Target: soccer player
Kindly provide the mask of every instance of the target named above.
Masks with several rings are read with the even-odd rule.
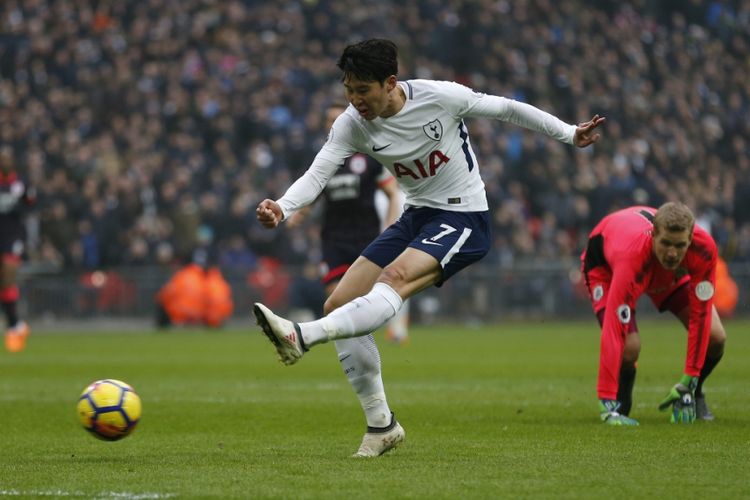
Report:
[[[367,247],[347,271],[325,305],[323,319],[297,324],[276,315],[264,305],[255,303],[254,312],[258,323],[274,345],[281,361],[293,365],[315,344],[370,334],[393,317],[406,299],[431,286],[440,286],[455,273],[482,258],[490,248],[490,226],[486,194],[464,118],[483,117],[507,121],[583,148],[601,138],[595,130],[605,119],[597,115],[581,125],[570,125],[532,106],[501,97],[483,94],[456,83],[426,80],[398,81],[397,46],[389,40],[371,39],[346,47],[337,64],[343,73],[342,81],[349,106],[335,121],[326,142],[308,169],[278,201],[263,199],[255,212],[264,227],[272,228],[315,199],[345,159],[359,152],[369,154],[393,174],[406,196],[406,209],[397,222],[388,228]],[[368,428],[357,456],[378,456],[403,441],[404,431],[383,398],[366,410]]]
[[[32,205],[35,200],[35,193],[33,189],[29,188],[19,176],[14,167],[13,149],[9,146],[3,146],[0,150],[0,303],[6,318],[7,327],[4,340],[6,350],[13,353],[22,351],[25,347],[30,330],[26,322],[19,319],[17,308],[20,293],[17,284],[17,274],[24,248],[24,230],[22,218],[22,211],[23,205]]]
[[[659,406],[662,411],[672,408],[671,421],[677,423],[692,423],[696,416],[706,421],[714,418],[704,400],[703,383],[723,356],[726,334],[713,302],[716,283],[717,249],[714,240],[706,231],[695,225],[695,219],[688,207],[681,203],[669,202],[657,209],[636,205],[604,217],[591,233],[587,247],[581,257],[583,273],[594,311],[601,326],[600,362],[597,387],[601,419],[609,425],[638,425],[637,421],[629,417],[640,345],[635,306],[639,297],[645,292],[661,312],[671,311],[688,330],[687,351],[683,375]]]

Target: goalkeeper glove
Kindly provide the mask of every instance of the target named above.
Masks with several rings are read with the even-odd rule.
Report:
[[[639,425],[638,421],[621,414],[617,411],[620,406],[620,402],[613,400],[599,400],[600,418],[606,425],[621,426],[637,426]]]
[[[695,419],[695,401],[694,394],[698,381],[698,377],[683,375],[679,382],[673,386],[669,393],[659,404],[659,411],[665,411],[671,406],[672,410],[670,420],[673,423],[693,423]]]

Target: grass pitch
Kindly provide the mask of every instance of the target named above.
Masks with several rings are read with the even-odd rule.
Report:
[[[389,403],[408,433],[402,447],[378,459],[351,459],[366,427],[358,403],[339,368],[332,345],[318,346],[297,365],[287,368],[276,362],[273,348],[254,325],[245,331],[34,333],[25,352],[14,355],[0,352],[0,497],[45,498],[520,498],[661,498],[679,496],[722,498],[750,498],[750,337],[750,322],[726,322],[729,339],[725,357],[706,386],[707,399],[718,420],[686,426],[670,425],[666,414],[657,412],[657,404],[682,372],[686,336],[676,321],[641,321],[642,349],[632,415],[642,423],[638,428],[609,428],[598,421],[595,386],[598,357],[598,331],[594,323],[509,323],[473,329],[445,325],[413,328],[409,346],[387,345],[378,333]],[[132,384],[143,400],[143,418],[132,436],[114,443],[95,440],[79,426],[74,408],[80,391],[92,380],[114,377]]]

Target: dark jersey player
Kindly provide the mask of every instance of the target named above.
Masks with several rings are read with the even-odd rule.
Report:
[[[726,334],[713,302],[716,283],[717,250],[715,242],[706,231],[695,225],[694,216],[684,204],[669,202],[657,209],[643,206],[634,206],[606,216],[591,232],[587,248],[581,257],[584,276],[594,311],[602,328],[599,372],[597,388],[602,421],[612,425],[637,425],[637,421],[629,418],[640,342],[635,309],[638,298],[646,293],[660,311],[670,311],[687,327],[688,339],[683,376],[659,406],[663,411],[672,408],[671,422],[692,422],[696,416],[706,420],[713,419],[702,392],[703,383],[722,357]]]
[[[398,189],[394,178],[378,163],[367,155],[357,154],[349,157],[328,183],[323,193],[325,204],[325,211],[321,233],[324,262],[327,268],[323,280],[326,285],[332,282],[337,282],[368,244],[380,234],[381,224],[375,206],[375,195],[377,190],[382,190],[391,201],[390,222],[395,220],[394,212],[398,209]]]
[[[14,165],[13,150],[8,146],[3,146],[0,150],[0,304],[6,317],[7,327],[5,334],[5,349],[10,352],[19,352],[24,349],[27,337],[30,331],[28,325],[18,317],[17,306],[20,294],[17,282],[17,274],[24,248],[24,228],[22,218],[22,211],[25,205],[33,204],[35,200],[34,190],[29,188],[16,172]]]
[[[324,213],[321,231],[323,262],[322,280],[329,296],[346,271],[371,241],[381,233],[381,221],[376,206],[376,193],[381,190],[389,200],[385,218],[386,225],[392,224],[401,212],[399,190],[393,176],[379,163],[367,155],[357,153],[344,160],[325,187],[320,197],[324,202]],[[336,118],[347,108],[343,105],[333,104],[328,109],[326,115],[326,126],[329,130]],[[288,227],[296,227],[308,215],[312,206],[310,205],[296,213],[288,220]]]
[[[321,233],[323,252],[323,280],[328,297],[346,271],[372,240],[380,234],[384,222],[386,227],[393,224],[402,211],[402,200],[401,193],[393,176],[379,163],[367,155],[357,153],[347,159],[326,186],[322,194],[326,204]],[[386,338],[392,342],[403,343],[408,340],[408,301],[387,324]],[[329,129],[337,115],[344,111],[344,106],[335,105],[329,111]],[[378,206],[377,193],[382,193],[386,206]]]

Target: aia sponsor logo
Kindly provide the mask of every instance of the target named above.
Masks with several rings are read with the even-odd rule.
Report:
[[[418,180],[434,176],[437,172],[438,168],[450,161],[450,158],[439,150],[435,150],[430,153],[428,160],[417,159],[411,160],[411,164],[396,162],[393,166],[396,177],[409,177]]]

